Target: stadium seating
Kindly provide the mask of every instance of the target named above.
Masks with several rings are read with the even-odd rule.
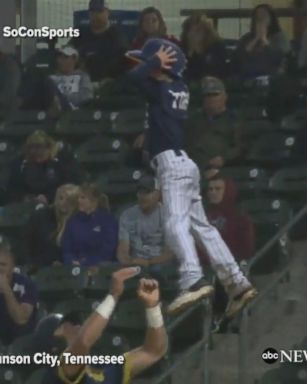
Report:
[[[291,132],[296,132],[301,129],[305,127],[306,123],[306,113],[304,109],[303,111],[299,111],[293,114],[284,117],[281,122],[280,124],[280,128],[282,131]]]
[[[21,203],[14,203],[1,207],[0,208],[0,230],[4,230],[8,228],[12,228],[21,227],[25,225],[34,209],[35,205],[31,202],[23,202]]]
[[[241,198],[255,197],[260,195],[264,191],[268,188],[269,176],[265,169],[255,166],[239,166],[235,167],[226,167],[221,170],[221,175],[227,178],[231,178],[235,182],[240,194]]]
[[[146,115],[144,109],[124,109],[119,111],[110,113],[111,123],[112,121],[111,133],[115,135],[135,135],[143,132],[144,130]]]
[[[275,172],[270,180],[269,185],[270,191],[276,195],[280,196],[289,201],[292,207],[296,210],[300,209],[306,202],[307,180],[307,172],[306,167],[299,166],[297,167],[290,167],[281,169]]]
[[[99,135],[91,138],[76,148],[75,153],[77,159],[80,163],[89,167],[97,166],[101,169],[104,165],[106,167],[109,165],[118,166],[124,162],[126,155],[127,157],[128,148],[127,144],[123,141],[119,139],[115,139],[105,136]]]
[[[256,238],[256,251],[258,251],[276,234],[278,230],[290,220],[292,215],[292,211],[287,202],[277,199],[261,198],[263,199],[254,199],[243,201],[240,205],[242,212],[247,212],[250,216],[255,226]],[[287,244],[287,238],[283,236],[278,243],[274,245],[264,258],[257,262],[252,269],[252,274],[257,275],[269,274],[275,271],[287,262],[289,258]]]
[[[273,133],[271,134],[265,134],[260,136],[256,141],[250,150],[247,156],[248,161],[254,164],[269,166],[274,167],[279,167],[288,165],[291,160],[291,156],[294,144],[296,139],[295,135],[291,135],[283,133]]]
[[[6,367],[1,367],[0,370],[0,384],[24,384],[24,383],[23,379],[19,375],[17,370],[10,367],[4,368]]]
[[[80,296],[84,288],[87,284],[88,277],[86,271],[85,271],[79,267],[65,267],[60,266],[56,267],[48,267],[40,269],[37,274],[33,276],[33,278],[37,285],[40,298],[46,305],[49,310],[57,303],[61,300],[65,300],[74,298]]]
[[[81,109],[79,110],[67,112],[61,117],[57,123],[56,128],[56,133],[62,137],[71,139],[73,141],[79,141],[84,139],[84,137],[90,137],[94,134],[103,133],[111,129],[111,122],[109,113],[101,111],[100,109]]]
[[[32,335],[28,335],[17,338],[12,344],[9,345],[7,349],[7,353],[11,355],[26,355],[31,354],[32,350],[31,349],[31,345]]]
[[[10,141],[4,140],[0,140],[0,167],[3,167],[9,164],[14,158],[18,152],[16,146],[12,143]]]
[[[97,178],[96,182],[103,191],[110,196],[112,203],[121,204],[129,202],[135,200],[135,196],[137,189],[137,184],[139,180],[144,172],[144,170],[142,169],[127,167],[123,167],[119,169],[110,170],[100,174]]]
[[[46,373],[46,368],[42,368],[34,371],[26,381],[25,384],[42,384],[42,380],[44,376]]]
[[[1,125],[0,130],[0,137],[10,138],[13,140],[18,141],[23,139],[30,134],[36,130],[40,129],[46,131],[51,131],[53,127],[54,122],[46,117],[48,116],[45,111],[25,110],[17,111],[11,116]]]

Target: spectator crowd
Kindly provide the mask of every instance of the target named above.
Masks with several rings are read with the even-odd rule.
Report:
[[[307,30],[302,32],[299,40],[293,44],[281,26],[273,8],[266,4],[259,5],[253,10],[249,31],[238,40],[234,49],[230,49],[206,15],[197,13],[185,19],[180,38],[168,34],[167,24],[159,10],[153,7],[146,8],[140,14],[137,34],[129,44],[120,28],[110,22],[110,10],[104,0],[90,0],[89,5],[89,25],[82,27],[80,36],[54,51],[48,73],[40,73],[30,66],[33,58],[23,67],[0,46],[0,112],[5,118],[16,111],[44,110],[48,118],[56,119],[71,111],[81,110],[99,105],[99,92],[104,92],[110,85],[121,81],[126,84],[125,74],[135,64],[124,57],[127,49],[140,49],[149,38],[163,38],[179,45],[185,53],[187,60],[184,78],[191,90],[200,95],[196,116],[191,115],[187,123],[185,149],[197,164],[205,181],[204,195],[208,206],[208,219],[218,230],[238,261],[245,261],[254,254],[257,234],[250,216],[237,208],[238,192],[234,181],[223,175],[223,168],[243,164],[249,145],[244,132],[246,121],[236,110],[228,91],[229,84],[259,84],[259,80],[280,78],[281,82],[290,75],[302,73],[307,69]],[[138,180],[135,201],[117,214],[106,193],[99,186],[90,173],[83,169],[74,153],[73,143],[63,138],[58,142],[56,133],[36,129],[27,138],[8,166],[8,177],[3,205],[32,203],[34,208],[22,234],[25,258],[21,262],[31,274],[44,267],[73,266],[88,269],[93,276],[104,264],[125,265],[140,265],[156,276],[167,266],[175,266],[175,255],[168,249],[164,235],[163,199],[152,175],[148,172]],[[0,244],[0,341],[9,344],[13,339],[33,331],[39,303],[37,288],[28,276],[14,271],[16,261],[10,243],[4,237]],[[140,168],[146,161],[146,140],[142,135],[134,137],[130,152],[141,151],[143,156],[131,156]],[[225,298],[220,286],[216,307],[217,312],[224,312]],[[199,256],[206,269],[208,264],[206,250],[198,248]],[[304,161],[305,152],[302,147],[300,160]],[[284,89],[282,103],[289,89]],[[279,97],[273,89],[274,101]]]

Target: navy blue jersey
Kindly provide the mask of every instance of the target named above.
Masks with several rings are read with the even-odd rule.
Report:
[[[57,369],[52,369],[48,370],[42,380],[42,384],[109,384],[130,384],[130,374],[129,369],[126,362],[124,365],[119,365],[91,366],[86,366],[77,377],[71,380],[65,377],[65,375],[61,368]]]
[[[173,79],[169,81],[161,81],[154,79],[151,75],[154,71],[159,70],[161,65],[160,60],[157,56],[153,56],[151,60],[140,64],[130,71],[129,75],[142,91],[148,100],[148,123],[149,127],[146,138],[148,146],[148,150],[151,158],[167,150],[181,150],[184,146],[184,122],[187,117],[187,112],[189,104],[189,93],[187,85],[180,79]]]

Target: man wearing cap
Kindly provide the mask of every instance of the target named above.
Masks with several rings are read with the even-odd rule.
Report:
[[[59,97],[62,102],[63,109],[75,109],[82,105],[85,102],[93,98],[93,87],[88,74],[81,70],[76,68],[79,56],[78,51],[69,45],[58,50],[56,62],[56,73],[50,76],[52,81],[56,87]]]
[[[17,93],[21,78],[21,72],[20,67],[14,58],[8,54],[4,52],[4,45],[3,40],[0,40],[0,113],[6,113],[13,110],[17,103]]]
[[[146,175],[140,179],[138,186],[137,195],[138,204],[134,205],[123,212],[120,218],[119,235],[119,244],[117,254],[118,259],[122,264],[127,265],[135,264],[147,267],[154,270],[161,268],[165,263],[169,262],[173,259],[173,255],[166,245],[163,229],[164,221],[163,207],[160,202],[161,196],[160,192],[157,188],[155,180],[152,176]]]
[[[240,155],[241,151],[240,128],[240,124],[237,118],[227,107],[227,93],[224,84],[220,79],[213,77],[205,77],[201,82],[203,97],[203,103],[201,115],[197,117],[196,121],[190,121],[189,126],[188,151],[193,159],[197,164],[202,172],[211,169],[218,169],[226,165],[233,163]]]
[[[14,272],[15,262],[9,243],[1,238],[0,247],[0,333],[0,339],[3,343],[8,344],[12,343],[14,339],[29,333],[34,329],[35,325],[38,300],[38,296],[36,288],[33,282],[25,275]]]
[[[124,54],[126,50],[126,43],[124,37],[116,26],[110,24],[108,3],[104,0],[91,0],[89,4],[90,25],[80,30],[80,37],[74,38],[70,41],[70,45],[74,46],[79,52],[85,68],[90,75],[92,81],[97,82],[106,78],[112,78],[124,72]]]
[[[33,342],[34,350],[42,351],[60,356],[60,366],[48,370],[42,381],[42,384],[60,384],[64,383],[85,384],[96,384],[100,383],[111,384],[129,384],[132,379],[157,362],[165,355],[168,345],[168,339],[159,302],[160,296],[158,283],[154,280],[148,279],[140,279],[137,292],[138,298],[144,303],[147,326],[145,338],[143,345],[120,356],[121,360],[114,364],[70,364],[66,361],[66,357],[69,353],[75,357],[88,357],[91,353],[92,349],[99,339],[103,338],[103,334],[111,318],[113,312],[124,291],[125,281],[139,274],[141,268],[131,267],[118,270],[113,273],[111,285],[109,293],[82,325],[75,316],[63,316],[54,314],[42,319],[38,325],[34,335]],[[34,348],[37,341],[38,348]]]

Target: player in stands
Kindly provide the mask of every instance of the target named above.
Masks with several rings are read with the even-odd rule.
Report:
[[[243,274],[235,260],[216,229],[208,221],[204,211],[200,194],[200,174],[196,165],[183,150],[185,142],[184,137],[184,122],[187,116],[189,103],[189,89],[182,79],[182,75],[186,65],[186,58],[178,46],[168,41],[161,39],[149,39],[142,50],[128,51],[126,56],[140,63],[128,73],[147,98],[148,102],[148,115],[149,127],[147,131],[148,147],[152,166],[155,170],[162,194],[166,220],[165,227],[167,241],[170,248],[178,258],[180,277],[179,283],[180,293],[168,307],[169,315],[175,315],[198,300],[212,295],[214,289],[204,278],[195,247],[195,239],[205,248],[209,256],[211,264],[224,287],[230,299],[226,314],[229,318],[233,316],[255,297],[256,291]]]

